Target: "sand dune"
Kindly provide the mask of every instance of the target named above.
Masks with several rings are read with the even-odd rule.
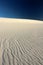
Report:
[[[0,63],[1,61],[0,65],[2,64],[3,65],[43,65],[43,22],[41,21],[30,20],[26,21],[28,20],[23,20],[19,19],[21,20],[17,19],[7,19],[3,18],[3,20],[1,17],[0,22]],[[31,21],[31,23],[29,22]]]

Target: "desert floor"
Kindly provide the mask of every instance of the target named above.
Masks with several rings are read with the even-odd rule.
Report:
[[[26,20],[19,22],[17,21],[16,23],[16,20],[9,20],[3,19],[5,20],[0,20],[0,65],[2,64],[3,65],[43,65],[43,22],[36,21],[35,23],[35,21],[32,23],[28,22],[30,21],[26,22],[24,21]],[[8,22],[5,22],[6,21]]]

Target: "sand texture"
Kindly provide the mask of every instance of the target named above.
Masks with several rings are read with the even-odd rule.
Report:
[[[43,22],[42,21],[40,22],[41,21],[30,20],[26,21],[27,20],[20,20],[22,21],[18,20],[12,20],[4,19],[0,19],[0,65],[43,65]],[[30,22],[31,21],[31,24]]]

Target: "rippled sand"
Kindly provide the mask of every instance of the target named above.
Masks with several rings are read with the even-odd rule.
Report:
[[[31,24],[28,20],[28,22],[24,22],[25,20],[21,22],[16,22],[16,20],[13,21],[15,22],[2,22],[4,21],[8,21],[5,19],[3,20],[1,20],[0,25],[0,65],[43,65],[43,22],[38,21],[40,22],[36,21],[35,23],[35,21],[32,23]]]

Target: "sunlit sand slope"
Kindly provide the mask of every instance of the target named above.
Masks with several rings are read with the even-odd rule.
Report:
[[[0,22],[0,49],[1,47],[0,52],[1,53],[0,56],[1,57],[0,60],[2,64],[3,65],[43,65],[43,21],[28,20],[14,19],[7,19],[3,18],[3,20],[1,17]]]

